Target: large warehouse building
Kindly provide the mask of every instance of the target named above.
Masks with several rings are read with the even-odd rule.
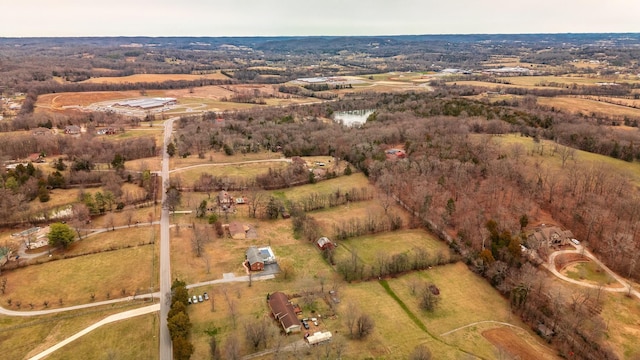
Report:
[[[175,105],[177,100],[174,98],[141,98],[139,99],[132,99],[120,101],[114,104],[114,106],[120,106],[125,107],[138,108],[143,110],[147,110],[166,106],[171,105]]]

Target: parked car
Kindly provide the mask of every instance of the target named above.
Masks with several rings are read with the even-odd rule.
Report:
[[[198,300],[199,302],[203,302],[203,298],[202,295],[198,295]]]
[[[580,241],[579,241],[576,239],[571,239],[571,242],[576,245],[580,245]]]
[[[193,294],[192,301],[194,304],[199,302],[198,301],[198,300],[195,294],[194,296]]]
[[[302,325],[303,325],[305,329],[309,329],[310,328],[308,322],[304,321],[302,321]]]
[[[188,298],[188,304],[192,304],[192,299],[190,298]]]
[[[204,298],[204,300],[209,300],[209,297],[207,292],[204,292],[203,296]]]
[[[315,324],[313,325],[318,326],[318,323],[317,318],[313,317],[315,318],[311,318],[311,321]]]

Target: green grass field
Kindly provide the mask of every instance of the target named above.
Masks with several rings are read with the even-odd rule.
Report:
[[[157,256],[157,251],[154,252],[153,246],[148,245],[49,262],[39,265],[32,265],[5,273],[3,277],[7,279],[7,288],[6,293],[0,296],[0,304],[13,310],[18,310],[17,301],[21,302],[21,311],[30,309],[29,303],[33,303],[35,309],[44,309],[43,301],[49,301],[49,307],[60,307],[60,298],[63,302],[63,306],[68,306],[89,303],[91,299],[91,294],[95,294],[95,301],[107,300],[107,293],[111,299],[122,297],[123,288],[127,297],[133,294],[137,291],[148,292],[152,281],[151,275],[153,266],[157,266],[157,260],[152,263],[152,258]],[[153,287],[157,286],[157,281],[154,274]],[[8,299],[12,299],[12,305],[8,306]]]
[[[143,303],[123,303],[120,304],[57,314],[33,317],[12,317],[0,316],[0,342],[3,348],[2,359],[21,359],[33,356],[98,321],[112,314],[133,309]],[[130,336],[139,340],[140,347],[150,345],[153,340],[152,336],[147,336],[143,322],[136,322],[142,318],[131,320],[138,327],[143,330],[144,338],[138,336],[133,332],[129,333],[115,332],[108,336],[116,340],[120,339],[122,346],[130,346],[126,338]],[[75,353],[76,359],[86,359],[89,354],[102,354],[101,347],[101,338],[96,338],[92,341],[96,345],[93,351],[85,352],[78,351],[76,342],[69,344],[60,351]],[[71,357],[60,357],[56,351],[55,358],[66,359]],[[146,357],[132,357],[124,356],[123,358],[148,358]],[[157,354],[157,344],[155,351]]]
[[[341,191],[348,191],[354,188],[370,187],[368,180],[362,173],[356,173],[349,176],[341,176],[313,184],[309,184],[281,190],[273,191],[272,194],[277,197],[283,200],[289,200],[294,201],[299,200],[307,196],[311,193],[325,194],[329,194],[333,193],[339,189]]]
[[[375,263],[377,258],[381,255],[389,256],[401,253],[410,253],[416,248],[422,248],[426,250],[430,256],[434,258],[439,253],[443,255],[445,259],[449,258],[449,249],[446,244],[424,230],[418,229],[411,229],[358,237],[342,241],[336,251],[336,259],[346,259],[350,257],[352,252],[355,251],[359,258],[366,263],[371,265]]]
[[[88,354],[100,355],[107,359],[159,359],[159,346],[158,337],[159,329],[159,321],[158,314],[154,313],[133,318],[106,325],[94,331],[71,343],[50,355],[47,359],[74,360],[80,360],[87,359]]]
[[[495,143],[501,146],[506,150],[510,150],[514,145],[519,144],[523,147],[524,155],[528,154],[528,158],[538,158],[544,160],[544,163],[556,171],[561,171],[561,160],[559,156],[552,154],[552,150],[555,145],[553,141],[543,140],[538,144],[534,142],[532,138],[524,137],[513,134],[502,136],[495,136],[492,138]],[[575,150],[574,159],[569,159],[566,164],[570,164],[575,161],[580,164],[597,167],[609,168],[612,173],[619,174],[630,179],[635,185],[640,185],[640,164],[636,162],[631,163],[621,160],[598,154],[591,153],[579,150]],[[544,151],[543,155],[539,155],[539,151],[531,154],[534,149],[539,149],[540,144],[542,144]]]
[[[591,261],[587,261],[585,262],[581,262],[570,265],[569,264],[570,268],[566,268],[565,271],[567,276],[572,279],[585,281],[597,284],[601,284],[606,285],[613,283],[617,283],[612,277],[605,272],[595,263]]]
[[[270,168],[275,170],[286,168],[289,164],[285,162],[269,162],[265,163],[232,164],[221,166],[217,165],[203,166],[189,169],[182,171],[174,172],[171,176],[179,176],[185,186],[193,186],[194,182],[198,180],[202,173],[208,173],[218,177],[226,177],[252,179],[259,175],[267,173]]]

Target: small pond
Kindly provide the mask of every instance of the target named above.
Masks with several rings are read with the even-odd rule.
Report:
[[[367,119],[375,110],[371,109],[366,110],[357,110],[337,112],[333,113],[333,119],[337,122],[341,122],[347,126],[360,125],[365,123]]]

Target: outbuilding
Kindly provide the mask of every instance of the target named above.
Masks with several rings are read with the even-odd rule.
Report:
[[[335,248],[335,244],[332,242],[326,237],[321,237],[316,241],[316,245],[322,250],[331,250]]]

